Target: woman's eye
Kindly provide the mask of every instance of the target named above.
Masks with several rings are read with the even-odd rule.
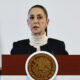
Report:
[[[33,15],[31,18],[30,16],[30,19],[34,19]]]
[[[43,18],[40,16],[36,18],[41,19]]]

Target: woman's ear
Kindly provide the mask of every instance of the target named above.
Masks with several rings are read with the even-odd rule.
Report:
[[[48,18],[47,21],[47,25],[48,25],[50,20]]]
[[[46,20],[46,25],[45,27],[46,29],[49,23],[49,19]]]
[[[27,23],[29,27],[29,20],[27,18]]]

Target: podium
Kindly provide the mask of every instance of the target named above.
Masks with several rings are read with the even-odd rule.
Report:
[[[0,68],[0,76],[1,74],[1,66]]]
[[[2,55],[2,75],[26,75],[25,68],[25,63],[29,55]],[[59,68],[57,76],[58,75],[80,75],[80,55],[54,55],[56,58],[58,62]]]

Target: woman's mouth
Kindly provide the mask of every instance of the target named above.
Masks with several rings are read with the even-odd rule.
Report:
[[[37,26],[32,27],[35,29],[36,29],[40,28]]]

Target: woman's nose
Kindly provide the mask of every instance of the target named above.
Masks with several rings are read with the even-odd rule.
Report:
[[[37,23],[38,21],[38,19],[36,18],[34,18],[34,23]]]

